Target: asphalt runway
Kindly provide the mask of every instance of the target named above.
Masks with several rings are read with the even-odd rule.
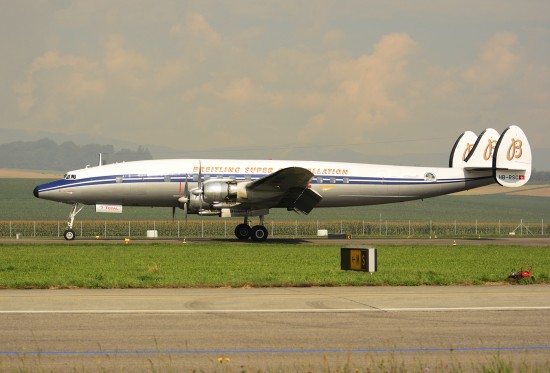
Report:
[[[405,369],[412,371],[468,371],[499,367],[530,367],[546,371],[550,370],[550,285],[502,285],[498,286],[285,288],[135,289],[0,290],[0,370],[74,371],[215,371],[228,372],[276,371],[323,372],[347,369],[351,371],[387,371]]]

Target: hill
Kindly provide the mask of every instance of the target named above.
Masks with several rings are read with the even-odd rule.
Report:
[[[106,145],[90,144],[81,146],[69,141],[59,144],[50,139],[45,138],[37,141],[20,141],[3,144],[0,145],[0,168],[11,169],[50,170],[60,170],[64,171],[82,168],[89,164],[97,164],[99,152],[104,154],[104,159],[109,163],[125,161],[141,160],[152,159],[152,155],[147,148],[140,147],[136,150],[122,149],[117,151],[112,145]]]

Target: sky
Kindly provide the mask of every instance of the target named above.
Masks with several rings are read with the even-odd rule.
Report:
[[[106,0],[82,1],[0,0],[0,84],[0,127],[68,134],[93,134],[143,145],[157,144],[188,152],[208,150],[214,159],[221,149],[235,149],[245,158],[249,149],[265,151],[266,157],[290,151],[307,159],[311,149],[328,149],[345,159],[346,150],[367,154],[387,155],[450,151],[455,139],[467,129],[479,134],[488,126],[500,132],[513,123],[523,128],[534,148],[550,148],[550,4],[547,0],[513,1],[506,0],[416,1],[285,1],[182,1]]]

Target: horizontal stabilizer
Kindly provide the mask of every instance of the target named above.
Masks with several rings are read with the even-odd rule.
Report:
[[[507,128],[500,137],[495,147],[493,162],[493,167],[495,180],[501,185],[509,187],[518,187],[527,183],[531,175],[532,155],[530,145],[524,132],[520,127],[514,125]]]

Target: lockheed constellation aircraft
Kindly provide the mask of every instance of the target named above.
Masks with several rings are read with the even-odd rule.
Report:
[[[33,194],[38,198],[66,203],[72,206],[64,236],[68,241],[75,238],[73,227],[75,216],[83,209],[79,205],[96,205],[97,212],[120,212],[123,206],[171,207],[174,215],[176,208],[183,208],[186,219],[188,214],[211,215],[223,217],[244,217],[243,223],[236,226],[235,234],[238,239],[250,239],[260,242],[266,240],[268,232],[264,225],[264,217],[273,208],[284,208],[306,214],[316,207],[340,207],[370,205],[409,201],[448,194],[496,183],[506,187],[520,187],[530,179],[532,159],[530,145],[523,131],[518,126],[510,126],[500,136],[495,129],[487,129],[477,136],[471,131],[464,132],[457,140],[450,153],[449,168],[394,166],[352,163],[270,160],[177,159],[138,161],[101,165],[68,172],[62,179],[37,186]],[[249,217],[259,217],[260,223],[250,228]]]

